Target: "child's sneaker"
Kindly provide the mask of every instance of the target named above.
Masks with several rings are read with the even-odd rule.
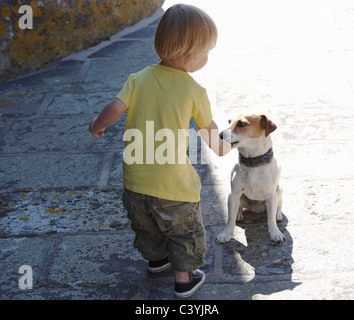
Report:
[[[153,273],[158,273],[166,270],[170,268],[171,266],[170,262],[168,257],[166,258],[161,260],[155,261],[149,261],[148,266],[148,270]]]
[[[193,272],[190,273],[190,281],[186,283],[175,282],[175,294],[177,298],[186,298],[191,296],[202,286],[205,281],[205,273],[198,269]]]

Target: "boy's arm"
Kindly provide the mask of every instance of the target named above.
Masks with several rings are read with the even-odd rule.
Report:
[[[230,152],[231,148],[231,144],[230,144],[224,140],[221,139],[219,135],[219,131],[218,127],[214,121],[212,120],[211,124],[209,126],[202,128],[197,127],[202,138],[211,149],[219,156],[223,156]]]
[[[98,117],[92,120],[89,125],[89,129],[92,135],[97,139],[101,136],[103,136],[103,132],[105,128],[112,124],[120,118],[127,110],[125,103],[121,100],[115,97],[111,102],[106,105],[101,112]]]

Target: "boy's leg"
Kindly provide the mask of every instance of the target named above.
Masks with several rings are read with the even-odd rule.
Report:
[[[125,189],[123,195],[123,203],[128,213],[128,217],[131,222],[131,226],[135,233],[134,247],[138,249],[138,250],[146,260],[153,261],[157,261],[165,259],[168,255],[167,239],[161,232],[150,211],[149,211],[145,195],[139,194]]]
[[[173,201],[161,200],[160,206],[154,206],[154,215],[161,231],[168,238],[168,246],[170,261],[175,271],[184,272],[190,272],[199,268],[204,262],[206,251],[206,247],[205,230],[202,222],[202,218],[199,206],[199,203],[189,203]]]
[[[175,272],[175,293],[177,297],[184,298],[194,294],[201,286],[205,280],[205,275],[202,271],[197,270],[204,262],[206,250],[205,230],[202,222],[202,218],[198,203],[191,203],[175,202],[160,199],[160,205],[154,206],[155,218],[161,230],[168,239],[169,256],[171,264]]]
[[[175,276],[175,280],[176,282],[185,283],[189,281],[190,279],[190,274],[191,273],[187,272],[174,271]]]

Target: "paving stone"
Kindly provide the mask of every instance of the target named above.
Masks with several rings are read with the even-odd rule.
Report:
[[[4,153],[22,153],[26,152],[31,153],[36,152],[60,152],[64,151],[87,152],[105,149],[117,150],[122,150],[122,146],[124,130],[124,121],[126,116],[124,115],[120,122],[110,127],[105,130],[105,138],[97,140],[92,137],[89,133],[88,124],[94,116],[70,117],[55,117],[39,118],[28,120],[16,120],[8,131],[0,143],[0,150]]]
[[[43,191],[26,191],[16,192],[6,195],[6,201],[3,199],[3,208],[5,209],[1,218],[1,236],[40,236],[48,234],[61,233],[71,233],[95,231],[109,231],[125,229],[130,226],[122,202],[122,189],[108,189],[101,191],[95,189],[83,188],[74,189]]]
[[[113,99],[114,99],[117,93],[114,89],[110,91],[82,92],[61,93],[53,97],[52,101],[51,101],[46,110],[46,115],[63,115],[86,114],[92,113],[95,114],[99,114],[106,104],[107,104]]]
[[[47,155],[43,154],[39,155],[34,154],[30,155],[12,156],[10,162],[8,157],[0,157],[0,161],[1,187],[3,191],[7,190],[16,189],[31,188],[35,189],[40,188],[57,188],[70,186],[70,188],[84,186],[95,186],[97,182],[96,178],[99,173],[102,161],[102,156],[98,154],[51,154]]]

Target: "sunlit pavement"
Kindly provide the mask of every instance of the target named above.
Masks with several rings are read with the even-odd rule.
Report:
[[[265,215],[245,214],[245,221],[236,225],[234,239],[223,245],[216,245],[214,239],[223,228],[227,217],[227,200],[230,170],[238,158],[236,150],[222,159],[210,154],[210,163],[195,166],[202,180],[201,206],[208,238],[206,263],[202,268],[207,274],[207,282],[191,299],[203,300],[210,299],[354,299],[354,253],[353,244],[354,207],[351,201],[354,187],[354,125],[354,4],[350,1],[216,1],[183,1],[199,6],[210,14],[218,26],[219,36],[217,47],[210,52],[208,66],[192,75],[208,90],[214,118],[220,129],[226,128],[228,119],[247,112],[266,113],[279,127],[272,135],[275,154],[282,167],[281,183],[284,189],[283,208],[284,220],[278,225],[286,238],[285,242],[276,245],[269,240]],[[152,49],[153,34],[159,16],[176,1],[166,1],[162,9],[136,26],[127,29],[98,46],[64,59],[60,64],[28,76],[0,84],[0,258],[2,269],[0,276],[0,299],[174,299],[172,271],[152,276],[146,272],[146,263],[132,247],[133,236],[121,202],[122,182],[121,166],[123,147],[124,118],[106,131],[105,137],[96,142],[88,133],[87,124],[118,91],[129,74],[158,61]],[[33,273],[33,289],[23,289],[19,284],[21,265],[31,266]]]

